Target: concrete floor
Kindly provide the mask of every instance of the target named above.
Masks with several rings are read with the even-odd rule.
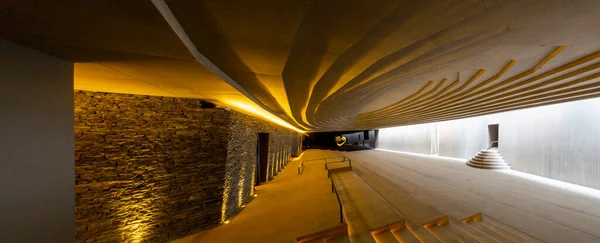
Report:
[[[515,171],[494,171],[471,168],[465,165],[466,161],[443,157],[371,150],[342,153],[352,159],[353,165],[366,167],[400,187],[410,192],[413,197],[424,199],[433,198],[426,195],[436,194],[436,201],[422,200],[431,205],[438,205],[445,203],[461,204],[475,209],[492,218],[545,242],[600,242],[600,191],[591,189],[583,190],[567,189],[561,182],[545,183],[532,177],[521,176]]]
[[[600,242],[600,191],[566,184],[555,181],[527,176],[515,171],[493,171],[477,169],[466,166],[464,160],[434,156],[387,152],[374,150],[338,153],[330,151],[310,150],[305,152],[301,160],[315,159],[335,156],[343,154],[352,159],[352,163],[359,168],[364,167],[389,180],[415,197],[432,206],[447,209],[459,204],[475,210],[544,242]],[[300,160],[295,160],[272,181],[257,188],[258,197],[254,200],[228,224],[175,241],[172,243],[208,242],[294,242],[297,237],[321,231],[339,225],[337,201],[330,190],[330,184],[323,167],[323,160],[306,162],[303,175],[297,175],[297,168]]]
[[[171,243],[193,243],[197,242],[224,243],[230,242],[235,243],[244,242],[255,243],[276,243],[295,242],[296,238],[302,236],[328,229],[339,225],[339,211],[335,194],[331,193],[331,185],[324,168],[324,161],[320,160],[305,162],[305,167],[302,175],[297,175],[297,168],[301,160],[308,160],[325,158],[334,156],[331,151],[311,150],[304,152],[301,158],[293,161],[272,181],[256,187],[257,197],[253,200],[228,224],[174,241]]]

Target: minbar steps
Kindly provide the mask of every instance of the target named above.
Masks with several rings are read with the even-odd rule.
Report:
[[[475,168],[501,170],[510,169],[510,167],[505,161],[503,157],[499,154],[497,149],[493,148],[491,149],[486,149],[482,150],[476,155],[470,159],[467,163],[467,165]]]

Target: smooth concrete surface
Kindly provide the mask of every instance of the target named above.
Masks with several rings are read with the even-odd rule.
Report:
[[[569,100],[600,96],[600,75],[596,75],[597,65],[584,70],[578,65],[560,68],[566,64],[593,54],[581,63],[587,66],[600,57],[599,0],[540,0],[526,1],[504,0],[421,0],[399,1],[395,0],[261,1],[234,0],[224,1],[169,1],[157,0],[126,4],[116,0],[96,1],[84,4],[46,0],[5,0],[0,3],[0,37],[77,63],[75,87],[83,90],[197,98],[212,100],[235,109],[234,101],[262,108],[303,129],[312,130],[362,130],[454,119]],[[574,70],[576,75],[564,76]]]
[[[74,242],[75,235],[74,144],[73,119],[73,63],[55,58],[5,41],[0,39],[0,242]]]
[[[330,151],[308,150],[303,153],[299,159],[293,161],[278,175],[271,181],[256,187],[256,197],[236,216],[228,224],[174,241],[171,243],[225,243],[229,242],[234,243],[242,242],[255,243],[274,243],[295,242],[296,238],[328,229],[340,225],[339,218],[339,209],[335,194],[331,193],[331,185],[324,167],[324,160],[320,159],[334,156]],[[302,175],[297,174],[298,165],[303,160],[312,160],[319,159],[312,161],[307,161]]]
[[[378,148],[424,154],[438,154],[443,156],[466,159],[470,159],[483,149],[488,149],[490,142],[488,132],[488,124],[499,124],[499,152],[511,169],[593,188],[600,189],[600,144],[597,140],[600,136],[600,113],[598,109],[600,105],[600,98],[597,98],[547,106],[450,121],[417,125],[396,127],[381,129],[379,133]],[[439,152],[433,152],[433,147],[439,147]]]
[[[367,183],[392,206],[402,213],[406,220],[413,223],[418,226],[429,226],[437,224],[443,224],[449,221],[446,214],[422,201],[411,196],[407,191],[400,187],[395,186],[392,182],[383,178],[372,171],[358,164],[354,168],[354,172],[357,174]]]
[[[550,242],[600,242],[600,192],[596,191],[595,194],[586,194],[539,182],[510,173],[499,171],[480,170],[466,166],[465,161],[441,157],[371,150],[369,151],[343,152],[343,154],[351,158],[354,164],[368,168],[375,173],[401,187],[417,198],[443,211],[456,205],[473,208],[485,214],[483,221],[489,216],[501,223],[526,234],[539,241]],[[478,228],[474,222],[469,225]]]
[[[345,220],[347,221],[350,238],[353,242],[375,242],[370,232],[375,231],[384,230],[395,224],[399,224],[398,228],[404,228],[404,218],[375,191],[364,181],[352,171],[333,173],[332,177],[340,196],[340,201],[342,202]]]

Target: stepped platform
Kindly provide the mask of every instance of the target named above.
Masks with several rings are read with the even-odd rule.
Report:
[[[343,207],[344,218],[349,226],[349,234],[352,242],[366,242],[370,241],[375,242],[371,235],[384,231],[397,230],[405,228],[405,219],[392,207],[375,191],[357,175],[351,171],[333,173],[331,176]]]
[[[436,225],[443,225],[448,223],[449,219],[448,215],[422,201],[411,196],[409,192],[398,186],[386,179],[381,177],[377,174],[363,166],[355,166],[355,172],[387,201],[409,221],[418,226],[426,227]]]
[[[488,149],[482,150],[468,161],[466,164],[469,166],[476,168],[485,169],[499,170],[510,169],[510,166],[506,162],[502,156],[498,153],[497,149],[491,148],[493,149]]]
[[[318,150],[305,151],[304,160],[319,159],[305,163],[304,173],[299,175],[293,170],[285,170],[273,181],[258,188],[259,196],[255,201],[267,199],[253,207],[254,201],[229,224],[199,234],[194,238],[178,242],[241,242],[284,242],[334,242],[351,243],[374,242],[378,243],[419,242],[600,242],[600,197],[586,195],[515,176],[514,171],[482,170],[465,166],[465,161],[431,156],[388,152],[375,150],[350,152]],[[251,226],[265,215],[274,215],[278,223],[269,225],[267,229]],[[325,158],[345,156],[352,160],[352,167],[347,163],[333,163],[324,171]],[[338,195],[342,208],[344,223],[340,223],[340,210],[336,196]],[[267,185],[272,185],[273,193],[269,192]],[[284,207],[274,206],[273,200]],[[332,193],[332,182],[337,193]]]
[[[436,208],[450,216],[450,225],[443,226],[448,233],[457,232],[475,239],[484,242],[600,242],[599,197],[586,195],[515,176],[512,171],[481,170],[464,166],[465,160],[460,161],[441,157],[399,153],[375,150],[371,151],[347,152],[342,154],[352,159],[354,168],[359,169],[364,166],[377,175],[386,179],[410,192],[412,196]],[[444,238],[440,236],[438,240],[444,242]]]

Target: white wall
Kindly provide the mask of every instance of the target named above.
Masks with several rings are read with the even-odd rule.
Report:
[[[499,124],[499,151],[513,169],[550,178],[600,189],[600,98],[521,110],[484,116],[437,123],[438,140],[427,132],[435,129],[436,124],[428,124],[380,129],[379,148],[417,153],[432,154],[427,148],[428,142],[439,146],[439,155],[444,156],[468,159],[476,154],[480,150],[488,147],[488,124]]]
[[[380,129],[378,140],[378,148],[426,154],[435,154],[432,150],[433,142],[435,135],[435,124],[431,123],[429,124],[424,124]]]
[[[517,170],[555,179],[600,189],[600,98],[582,101],[505,113],[496,117],[500,125],[500,151],[505,158]]]
[[[5,41],[0,40],[0,242],[74,242],[75,222],[74,162],[73,105],[73,64]]]
[[[440,154],[441,156],[461,158],[470,158],[482,149],[489,147],[488,138],[488,130],[487,126],[489,120],[487,116],[443,122],[438,124],[439,128],[439,138]]]

